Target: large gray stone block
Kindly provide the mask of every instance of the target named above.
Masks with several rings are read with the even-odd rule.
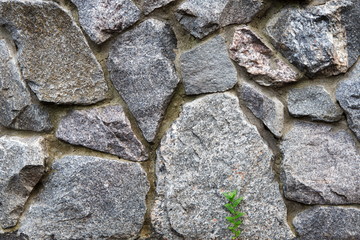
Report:
[[[262,41],[260,36],[251,28],[246,26],[236,28],[230,49],[230,57],[240,66],[246,68],[247,72],[251,74],[253,79],[258,83],[265,86],[277,85],[281,85],[285,83],[293,82],[298,80],[300,76],[295,69],[291,67],[282,59],[275,54],[275,52]]]
[[[89,36],[93,41],[99,44],[105,41],[112,36],[112,34],[116,32],[120,32],[129,27],[139,20],[140,16],[140,11],[136,5],[130,0],[114,0],[110,1],[106,0],[71,0],[76,6],[78,10],[79,14],[79,20],[82,27]]]
[[[45,140],[41,137],[16,137],[4,136],[0,138],[0,223],[2,228],[9,228],[16,225],[20,216],[24,210],[24,206],[31,192],[40,179],[43,175],[45,170],[45,162],[48,156],[46,152]]]
[[[356,141],[353,138],[348,132],[341,130],[336,130],[332,127],[324,124],[297,122],[294,126],[285,136],[280,147],[283,154],[282,169],[281,178],[284,184],[284,194],[286,198],[307,204],[360,204],[360,191],[359,187],[360,177],[359,173],[360,167],[360,156]]]
[[[116,155],[126,160],[139,161],[143,161],[147,159],[147,154],[144,147],[133,132],[131,126],[130,122],[126,116],[124,110],[120,105],[112,106],[87,110],[74,110],[62,119],[56,132],[56,137],[72,144],[84,146],[96,150]]]
[[[112,239],[135,239],[142,227],[146,210],[145,199],[149,186],[145,173],[139,164],[86,156],[68,156],[55,161],[52,172],[45,184],[44,188],[31,205],[22,222],[19,232],[28,236],[30,240],[49,239],[65,240],[74,239],[95,239],[99,240]]]
[[[230,239],[231,233],[227,228],[225,217],[229,214],[223,206],[227,202],[222,193],[236,189],[246,198],[240,206],[241,210],[247,213],[244,219],[242,238],[246,240],[261,239],[279,239],[286,240],[291,239],[293,235],[286,221],[286,209],[271,167],[273,154],[260,136],[256,128],[247,121],[240,108],[237,97],[228,93],[219,93],[205,96],[184,105],[182,112],[163,138],[160,147],[157,152],[156,169],[157,182],[156,187],[157,196],[152,214],[152,222],[156,231],[166,239]]]
[[[237,71],[229,58],[225,41],[222,36],[218,36],[184,53],[180,56],[181,70],[183,80],[186,94],[190,95],[195,94],[207,93],[225,91],[230,89],[237,83]]]
[[[176,0],[133,0],[141,6],[143,13],[147,15],[156,9],[160,8],[167,5],[168,4],[172,2],[178,1]]]
[[[119,36],[111,47],[107,64],[109,69],[111,80],[116,88],[127,104],[130,110],[135,118],[147,141],[153,141],[155,137],[168,104],[179,80],[176,74],[175,67],[173,62],[175,58],[176,38],[170,26],[159,20],[152,19],[148,19],[133,29]]]
[[[0,24],[5,26],[18,46],[17,57],[23,78],[40,101],[62,104],[91,104],[99,101],[105,99],[108,88],[104,78],[103,72],[100,66],[88,45],[81,31],[68,13],[58,5],[52,2],[36,0],[32,1],[18,0],[11,1],[3,0],[0,3]]]

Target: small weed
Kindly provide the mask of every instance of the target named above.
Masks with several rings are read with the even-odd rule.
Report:
[[[238,229],[242,223],[243,222],[239,219],[246,214],[245,213],[237,211],[236,209],[237,207],[243,199],[243,197],[237,198],[236,199],[237,192],[235,189],[234,191],[223,193],[223,194],[227,199],[230,202],[224,205],[224,206],[231,214],[231,216],[225,218],[231,224],[228,228],[234,235],[236,235],[231,238],[234,239],[238,238],[241,233],[241,229]]]

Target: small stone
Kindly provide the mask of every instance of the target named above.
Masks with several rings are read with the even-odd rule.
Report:
[[[138,2],[141,1],[141,3],[139,3],[142,7],[144,14],[146,14],[146,15],[150,13],[154,10],[161,7],[165,6],[170,3],[173,2],[178,1],[176,0],[135,0],[135,2],[138,1]]]
[[[29,236],[30,240],[49,239],[65,240],[70,239],[95,239],[99,240],[112,239],[135,239],[143,225],[146,210],[145,199],[149,186],[146,174],[138,163],[121,162],[119,161],[88,156],[68,156],[55,161],[53,167],[54,171],[50,174],[49,178],[44,184],[44,188],[36,198],[25,215],[20,227],[19,232]]]
[[[182,54],[180,58],[181,67],[181,71],[185,87],[185,91],[187,95],[206,93],[225,91],[233,88],[237,81],[237,72],[234,66],[229,59],[224,38],[220,36],[218,36],[193,49]]]
[[[338,240],[343,239],[352,240],[360,239],[360,212],[359,208],[349,207],[321,206],[317,206],[306,210],[302,212],[295,217],[293,221],[294,226],[299,235],[299,240],[319,240],[317,239],[326,240]]]
[[[336,91],[336,97],[340,105],[344,110],[346,114],[347,120],[349,127],[355,134],[360,141],[360,60],[354,67],[351,72],[344,76],[342,81],[338,85]]]
[[[93,41],[99,44],[105,41],[111,37],[113,33],[120,32],[129,27],[139,20],[140,16],[140,11],[136,5],[130,0],[115,0],[111,1],[105,0],[71,0],[76,6],[78,10],[79,14],[79,20],[82,27],[89,36]]]
[[[351,67],[358,57],[360,52],[360,20],[356,19],[360,12],[360,5],[358,0],[331,0],[321,5],[315,6],[308,6],[304,8],[288,7],[281,11],[270,20],[265,29],[275,46],[287,59],[301,70],[306,72],[311,77],[322,75],[329,76],[344,73]]]
[[[285,135],[280,147],[283,154],[282,171],[281,178],[284,184],[284,195],[288,199],[307,204],[360,204],[360,190],[359,186],[360,178],[359,172],[360,168],[360,156],[355,142],[350,133],[343,130],[336,130],[332,127],[328,125],[302,122],[296,122],[290,132]]]
[[[277,137],[281,137],[283,133],[284,121],[284,107],[282,103],[275,97],[270,96],[261,91],[258,87],[243,83],[239,90],[239,94],[241,99],[245,102],[246,107],[258,118],[262,121],[267,128]]]
[[[45,166],[44,166],[47,156],[44,138],[40,137],[16,137],[4,136],[0,138],[0,220],[1,228],[7,228],[14,227],[17,223],[21,214],[24,210],[24,206],[32,190],[44,174]]]
[[[196,38],[202,38],[222,27],[232,24],[241,24],[248,23],[260,12],[266,9],[266,5],[264,0],[209,0],[205,1],[201,0],[187,0],[178,7],[175,16],[182,26]]]
[[[143,22],[135,28],[119,36],[112,46],[110,51],[107,65],[110,73],[110,78],[116,88],[127,104],[131,112],[135,118],[147,141],[152,142],[155,138],[157,132],[168,104],[179,80],[176,74],[174,63],[175,58],[176,38],[170,26],[161,21],[153,19],[150,19]]]
[[[126,116],[123,109],[120,105],[86,110],[75,110],[62,119],[56,132],[56,137],[72,144],[84,146],[96,150],[116,155],[127,160],[138,161],[143,161],[147,159],[147,155],[145,151],[144,147],[132,131],[130,122]]]
[[[223,205],[227,202],[222,193],[238,189],[239,195],[245,198],[240,207],[245,213],[242,236],[243,240],[264,239],[276,239],[287,240],[294,237],[286,221],[286,209],[271,167],[273,154],[261,137],[256,128],[247,121],[245,116],[241,111],[237,97],[228,93],[218,93],[205,96],[184,105],[183,110],[179,117],[173,124],[161,141],[161,145],[157,152],[156,169],[157,186],[156,190],[157,194],[154,208],[152,212],[152,222],[156,232],[162,235],[164,239],[230,239],[231,233],[227,228],[225,217],[229,215]]]
[[[267,86],[276,85],[281,85],[285,83],[294,82],[299,79],[300,75],[283,60],[275,55],[274,51],[270,49],[250,27],[245,26],[243,27],[238,27],[235,31],[232,44],[230,48],[230,57],[240,66],[245,67],[248,73],[252,74],[255,81],[261,85]]]
[[[9,32],[17,46],[18,50],[16,54],[23,78],[40,101],[62,104],[91,104],[105,99],[108,88],[100,65],[91,51],[81,31],[68,13],[58,5],[52,2],[36,0],[32,1],[20,0],[12,1],[0,1],[0,22]]]
[[[291,89],[288,95],[288,109],[290,114],[296,117],[310,117],[311,120],[316,120],[330,122],[334,122],[340,120],[342,116],[343,112],[341,108],[337,105],[335,101],[331,99],[330,94],[326,91],[324,87],[320,86],[310,86],[308,87]]]

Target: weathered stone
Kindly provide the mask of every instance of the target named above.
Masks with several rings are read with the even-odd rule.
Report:
[[[310,76],[323,75],[328,76],[346,72],[349,67],[355,62],[359,55],[360,51],[360,20],[356,18],[360,13],[360,4],[358,0],[333,0],[318,6],[310,6],[303,8],[288,7],[281,11],[270,20],[266,28],[268,34],[278,50],[296,66]]]
[[[170,26],[158,20],[150,19],[145,21],[133,29],[119,36],[111,48],[108,60],[108,66],[111,80],[117,90],[122,96],[136,120],[146,139],[150,142],[154,140],[165,111],[173,93],[179,81],[175,69],[173,62],[175,58],[176,38]]]
[[[31,192],[40,179],[43,175],[45,169],[44,165],[47,157],[44,140],[42,137],[28,137],[24,138],[16,137],[4,136],[0,138],[0,223],[2,228],[7,228],[15,226],[20,216],[24,209],[24,206]]]
[[[246,107],[258,118],[263,122],[266,127],[268,127],[271,132],[277,137],[281,137],[283,132],[284,122],[284,106],[277,98],[264,93],[258,87],[243,83],[239,89],[239,93],[240,97],[245,103]]]
[[[72,144],[79,145],[104,152],[113,154],[128,160],[139,161],[143,161],[147,159],[147,155],[145,151],[144,147],[132,131],[130,122],[126,116],[123,109],[120,105],[86,110],[75,110],[62,119],[56,132],[56,137]]]
[[[313,120],[317,120],[329,122],[339,121],[343,113],[342,109],[331,98],[330,94],[326,91],[324,87],[320,86],[310,86],[308,87],[291,89],[289,92],[287,102],[288,100],[288,109],[290,114],[296,117],[309,117]]]
[[[76,6],[78,10],[79,14],[79,20],[82,27],[92,40],[99,44],[105,41],[112,36],[113,32],[120,32],[132,25],[139,20],[140,16],[140,11],[136,5],[130,0],[116,0],[112,1],[104,0],[71,0]]]
[[[276,85],[297,81],[300,77],[298,73],[293,69],[283,60],[277,56],[275,54],[250,27],[245,26],[243,27],[238,27],[235,32],[232,44],[230,48],[230,57],[241,66],[246,68],[247,72],[253,75],[254,80],[260,84],[265,86]]]
[[[230,235],[225,218],[228,214],[223,205],[227,202],[221,193],[236,189],[240,191],[240,195],[246,197],[240,209],[247,214],[244,219],[242,238],[246,240],[261,239],[291,239],[293,235],[286,221],[286,209],[271,167],[272,153],[263,140],[254,126],[249,123],[240,109],[238,99],[234,95],[227,93],[219,93],[205,96],[184,105],[183,110],[178,120],[176,120],[162,140],[161,145],[157,153],[156,172],[157,180],[157,195],[154,209],[152,213],[152,220],[155,230],[166,239],[194,239],[230,239]]]
[[[180,58],[182,76],[184,83],[186,94],[190,95],[193,94],[209,93],[214,92],[225,91],[232,88],[237,83],[237,73],[235,68],[228,56],[225,40],[221,36],[217,36],[209,41],[196,47],[193,49],[182,54]]]
[[[18,236],[16,232],[8,233],[2,233],[0,230],[0,239],[3,240],[26,240],[26,238],[23,234]]]
[[[360,203],[360,191],[359,187],[360,177],[359,173],[360,167],[360,156],[356,143],[352,137],[348,132],[341,130],[336,130],[332,127],[327,125],[311,123],[297,122],[288,134],[286,134],[281,144],[281,150],[283,154],[282,171],[281,177],[284,184],[284,194],[286,198],[307,204],[343,204]]]
[[[336,91],[336,97],[340,105],[344,110],[346,114],[349,127],[355,134],[360,141],[360,60],[352,70],[349,74],[345,75],[344,79],[338,84]]]
[[[250,22],[258,13],[266,8],[265,0],[209,0],[205,1],[201,0],[187,0],[179,6],[175,14],[177,19],[184,28],[197,38],[202,38],[221,27],[233,24],[242,24]]]
[[[176,0],[133,0],[136,2],[140,5],[141,5],[143,11],[146,15],[150,13],[154,10],[158,8],[160,8],[172,2],[178,1]]]
[[[299,240],[319,240],[317,239],[326,240],[353,240],[360,239],[360,211],[358,208],[350,207],[337,207],[317,206],[306,210],[302,212],[295,217],[293,221],[294,226],[299,235]]]
[[[146,174],[138,163],[131,163],[86,156],[68,156],[54,162],[53,171],[46,182],[43,190],[31,205],[22,222],[19,232],[29,236],[30,240],[49,239],[65,240],[70,239],[134,239],[138,234],[142,226],[146,209],[145,200],[149,187]]]
[[[49,114],[39,105],[32,98],[23,80],[12,50],[16,46],[13,46],[4,39],[0,39],[0,118],[0,124],[7,127],[22,130],[45,131],[52,129],[52,126],[49,118]]]
[[[17,57],[22,74],[31,89],[41,101],[68,104],[90,104],[105,99],[108,88],[103,76],[103,72],[100,65],[97,61],[86,42],[80,30],[70,16],[59,6],[53,2],[36,0],[32,1],[19,0],[9,1],[2,0],[0,3],[0,24],[5,26],[18,46]]]

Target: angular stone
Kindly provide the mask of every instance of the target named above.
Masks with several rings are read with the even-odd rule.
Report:
[[[297,81],[300,77],[298,73],[293,69],[283,60],[277,56],[275,54],[250,27],[245,26],[243,27],[238,27],[235,31],[232,44],[230,48],[230,57],[240,66],[245,67],[248,73],[252,74],[255,81],[264,86],[279,85],[286,83]]]
[[[173,62],[175,58],[176,38],[170,26],[158,20],[150,19],[143,22],[135,28],[119,36],[112,46],[108,58],[108,66],[111,80],[118,91],[124,99],[135,118],[147,141],[153,141],[155,137],[168,104],[175,89],[179,81],[175,69]]]
[[[133,1],[140,3],[138,4],[142,6],[143,13],[147,15],[148,14],[152,12],[154,10],[158,8],[160,8],[172,2],[176,1],[178,0],[135,0]]]
[[[291,239],[293,235],[286,221],[286,209],[280,193],[278,184],[274,178],[271,166],[272,153],[263,140],[254,126],[247,121],[245,116],[241,111],[237,97],[228,93],[218,93],[205,96],[184,105],[182,112],[161,141],[161,145],[157,152],[156,172],[157,182],[155,207],[152,212],[152,223],[157,232],[167,239],[230,239],[231,233],[227,228],[225,217],[229,214],[223,206],[227,202],[222,193],[236,189],[245,199],[239,208],[247,214],[244,219],[242,238],[246,240],[261,239]]]
[[[72,144],[79,145],[104,152],[113,154],[125,159],[135,161],[143,161],[147,159],[147,155],[145,151],[144,147],[132,131],[130,122],[126,116],[124,110],[119,104],[115,106],[111,106],[86,110],[77,110],[73,111],[62,119],[56,132],[56,137]]]
[[[179,6],[175,14],[177,19],[183,27],[195,37],[198,38],[202,38],[222,27],[232,24],[242,24],[250,22],[257,14],[266,8],[265,0],[209,0],[205,1],[201,0],[187,0]]]
[[[340,105],[344,110],[346,114],[347,120],[349,127],[355,134],[360,141],[360,60],[354,67],[350,73],[346,75],[343,79],[338,85],[336,91],[336,97]]]
[[[333,99],[332,101],[330,94],[326,91],[324,87],[320,86],[310,86],[308,87],[291,89],[289,92],[287,102],[288,100],[288,109],[290,114],[296,117],[309,117],[313,120],[317,120],[329,122],[334,122],[340,120],[343,113],[342,109],[338,105]]]
[[[53,171],[46,182],[43,190],[34,201],[25,215],[20,228],[19,232],[29,236],[30,240],[41,239],[56,239],[60,240],[71,239],[135,239],[142,227],[146,210],[145,199],[149,186],[146,175],[138,163],[131,163],[88,156],[68,156],[54,162]]]
[[[129,27],[139,20],[140,16],[140,11],[136,5],[130,0],[117,0],[113,1],[103,0],[71,0],[76,6],[78,10],[79,14],[79,20],[82,27],[89,36],[93,41],[99,44],[105,41],[111,37],[114,32],[120,32]]]
[[[43,137],[16,137],[4,136],[0,138],[0,223],[2,228],[9,228],[15,226],[20,216],[24,209],[24,206],[31,192],[44,173],[45,168],[44,164],[47,157],[46,149]]]
[[[299,235],[299,240],[319,240],[317,239],[326,240],[338,240],[342,239],[345,240],[360,239],[360,211],[358,208],[350,207],[337,207],[317,206],[306,210],[302,212],[295,217],[293,221],[294,226]]]
[[[281,11],[268,22],[266,29],[276,48],[292,63],[311,77],[318,75],[323,75],[328,76],[346,72],[349,67],[355,62],[359,55],[360,51],[360,20],[356,18],[360,13],[360,4],[358,0],[331,0],[321,5],[302,8],[288,7]]]
[[[207,93],[225,91],[232,88],[237,83],[237,72],[234,66],[229,59],[224,38],[220,36],[218,36],[193,49],[182,54],[180,58],[182,78],[183,78],[186,94],[190,95],[195,94]]]
[[[10,33],[18,48],[17,57],[23,78],[27,81],[30,88],[36,95],[40,101],[51,102],[65,104],[90,104],[105,99],[108,88],[100,65],[87,44],[85,39],[82,35],[81,31],[68,13],[55,3],[48,1],[42,1],[36,0],[32,1],[18,0],[12,1],[0,1],[0,22]]]
[[[33,99],[23,80],[14,55],[13,46],[4,39],[0,39],[0,118],[0,124],[7,127],[22,130],[47,131],[53,128],[48,113],[41,106],[36,103],[37,101]]]
[[[264,93],[257,87],[249,84],[243,83],[239,89],[239,93],[240,97],[245,103],[246,107],[258,118],[262,121],[267,128],[277,137],[281,137],[283,133],[284,121],[284,107],[281,101],[276,98]]]
[[[332,127],[328,125],[300,122],[296,122],[290,132],[285,135],[280,147],[283,154],[282,171],[281,178],[284,184],[284,194],[286,198],[307,204],[360,204],[360,191],[359,187],[360,177],[359,173],[360,167],[360,156],[355,142],[351,135],[347,132],[342,130],[336,130]]]

